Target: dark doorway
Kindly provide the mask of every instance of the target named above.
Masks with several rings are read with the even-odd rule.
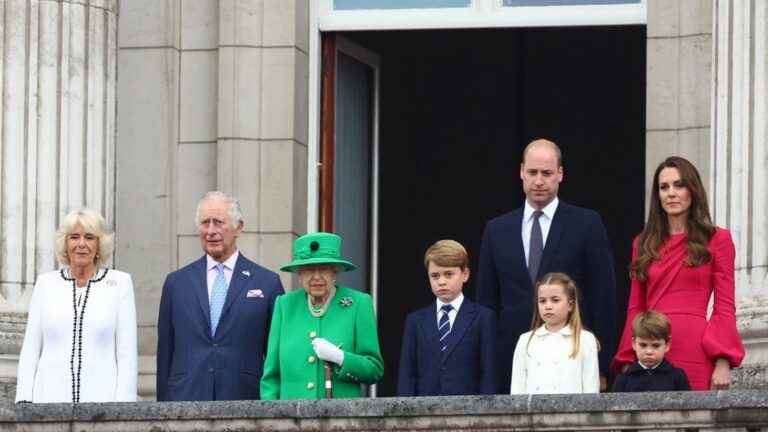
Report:
[[[618,285],[616,310],[617,322],[623,325],[628,289],[627,268],[632,237],[642,228],[644,214],[645,96],[645,26],[374,32],[350,32],[343,35],[382,56],[380,135],[380,277],[379,322],[386,373],[377,393],[382,396],[395,395],[402,330],[406,314],[434,301],[422,262],[424,250],[434,241],[448,237],[464,243],[472,257],[472,270],[476,269],[481,236],[486,220],[521,206],[523,198],[519,176],[521,149],[537,136],[552,139],[563,149],[565,174],[559,197],[567,202],[597,210],[603,217],[614,250]],[[464,294],[475,299],[472,276]]]

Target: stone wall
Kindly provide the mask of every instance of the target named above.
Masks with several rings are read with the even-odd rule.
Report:
[[[485,396],[363,399],[351,400],[262,402],[258,401],[84,404],[42,404],[0,405],[0,429],[34,431],[190,431],[380,431],[387,430],[410,431],[517,431],[526,430],[549,431],[638,430],[687,430],[768,431],[768,393],[752,391],[726,391],[722,392],[685,392],[594,395]]]

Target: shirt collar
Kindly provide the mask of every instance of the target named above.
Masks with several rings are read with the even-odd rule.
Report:
[[[235,267],[237,260],[239,256],[239,250],[236,249],[234,253],[226,260],[222,263],[226,269],[233,271]],[[211,270],[215,268],[219,262],[212,257],[206,253],[207,265],[206,270]]]
[[[556,196],[552,201],[543,208],[542,211],[546,217],[550,220],[552,220],[559,204],[559,200]],[[525,199],[524,208],[524,217],[523,219],[524,223],[528,221],[533,215],[533,213],[537,210],[531,206],[529,202]]]
[[[545,325],[542,325],[534,331],[534,335],[542,337],[557,334],[568,337],[572,334],[572,331],[570,325],[566,325],[559,330],[555,332],[551,332],[546,329]]]
[[[650,367],[645,365],[641,362],[638,359],[637,363],[642,369],[647,370],[654,370],[658,368],[661,364],[663,361],[663,360],[651,366]]]
[[[453,308],[453,310],[458,311],[460,307],[463,302],[463,297],[464,299],[463,293],[459,293],[459,294],[454,300],[449,303]],[[440,313],[441,309],[441,307],[447,303],[443,303],[440,299],[436,299],[436,303],[437,313]]]

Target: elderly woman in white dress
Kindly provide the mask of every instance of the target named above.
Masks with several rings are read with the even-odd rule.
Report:
[[[16,402],[92,402],[135,401],[137,397],[137,354],[135,305],[132,281],[129,274],[105,267],[113,252],[113,235],[107,232],[105,220],[100,214],[88,209],[82,209],[68,213],[56,234],[55,244],[57,257],[62,269],[39,275],[31,299],[26,330],[19,361]]]

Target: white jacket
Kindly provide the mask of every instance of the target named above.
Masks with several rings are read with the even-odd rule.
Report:
[[[531,332],[524,333],[518,340],[514,354],[512,369],[511,394],[533,394],[582,393],[599,393],[599,368],[597,350],[597,341],[591,332],[582,329],[580,339],[580,350],[575,358],[569,358],[572,347],[570,325],[556,332],[550,332],[543,326],[534,331],[529,345],[528,342]]]
[[[133,286],[130,274],[109,269],[106,275],[100,282],[92,283],[85,308],[82,335],[80,378],[80,402],[136,401],[137,397],[137,330]],[[73,383],[70,362],[73,357],[73,283],[63,278],[59,271],[52,271],[39,276],[36,282],[29,308],[28,321],[18,365],[16,401],[49,402],[72,402]],[[75,375],[77,371],[78,358],[75,353]],[[94,279],[102,275],[104,270],[99,270]]]

